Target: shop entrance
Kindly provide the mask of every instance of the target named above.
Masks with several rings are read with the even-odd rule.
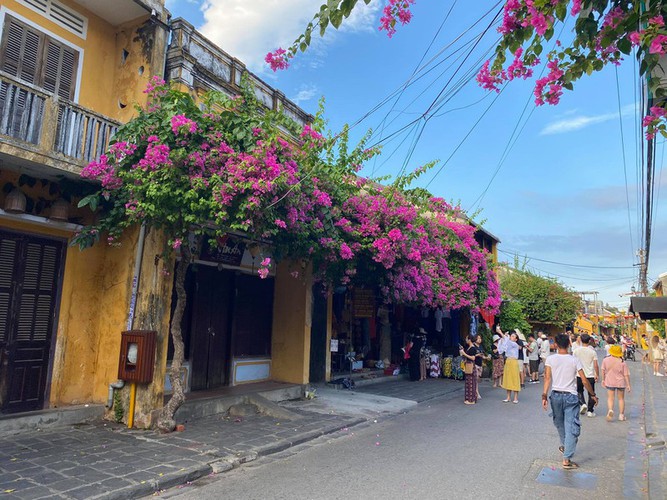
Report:
[[[232,293],[234,289],[234,273],[229,271],[218,271],[215,267],[203,266],[197,266],[197,271],[194,275],[194,292],[192,304],[191,329],[191,351],[192,373],[191,386],[193,390],[213,389],[228,384],[232,299]]]
[[[0,410],[4,413],[10,413],[37,410],[43,407],[46,389],[51,341],[56,329],[57,310],[65,248],[64,240],[45,238],[25,234],[0,231]]]

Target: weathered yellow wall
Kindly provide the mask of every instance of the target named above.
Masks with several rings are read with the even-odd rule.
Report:
[[[139,285],[133,329],[142,330],[157,330],[157,343],[153,379],[152,383],[137,385],[136,407],[134,419],[137,427],[150,427],[155,421],[155,410],[162,407],[170,322],[174,261],[171,259],[166,262],[160,257],[163,252],[166,239],[161,232],[154,230],[148,230],[146,235],[142,261],[141,279]]]
[[[86,40],[63,28],[31,9],[12,0],[2,0],[1,4],[11,11],[43,27],[47,31],[66,40],[83,50],[83,61],[78,104],[121,122],[128,121],[135,113],[133,104],[146,102],[143,91],[152,75],[163,73],[163,54],[166,38],[161,27],[147,22],[149,15],[122,26],[115,27],[70,0],[60,0],[65,4],[88,18],[88,29]],[[142,47],[145,41],[153,39],[150,52],[146,54]],[[120,59],[124,48],[130,53],[123,65]],[[119,101],[127,105],[122,110],[119,106]],[[138,69],[143,66],[142,75]]]
[[[290,274],[290,267],[288,262],[282,261],[277,267],[275,286],[273,317],[272,346],[272,380],[302,384],[307,383],[309,379],[310,345],[312,316],[312,293],[310,272],[304,273],[305,279],[295,279]]]

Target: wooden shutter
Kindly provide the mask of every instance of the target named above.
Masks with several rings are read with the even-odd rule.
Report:
[[[3,32],[2,63],[2,70],[7,73],[25,82],[36,85],[39,84],[39,73],[38,69],[40,62],[44,35],[32,29],[10,17],[6,16],[5,26]]]
[[[39,342],[46,341],[50,338],[56,294],[57,265],[59,257],[59,250],[56,245],[44,244],[30,242],[27,245],[25,257],[25,266],[23,280],[23,286],[18,309],[18,317],[16,335],[16,341]]]
[[[78,53],[70,48],[63,45],[49,38],[46,43],[43,71],[43,86],[46,91],[53,93],[66,100],[73,100],[74,96],[76,69],[78,62]]]
[[[70,100],[74,98],[79,55],[77,51],[7,15],[6,14],[2,42],[2,48],[0,52],[2,59],[0,66],[1,70],[20,80],[43,88],[48,92],[55,94],[64,99]]]
[[[0,239],[0,344],[6,343],[9,338],[9,313],[11,304],[17,247],[17,241],[13,239]]]

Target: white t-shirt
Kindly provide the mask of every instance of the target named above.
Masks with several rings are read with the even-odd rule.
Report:
[[[597,353],[591,346],[587,346],[582,348],[576,349],[573,355],[578,358],[582,365],[586,378],[592,378],[595,376],[594,363],[597,359]]]
[[[548,339],[544,339],[540,347],[540,357],[544,359],[546,359],[550,354],[550,343]]]
[[[577,386],[576,379],[578,370],[582,370],[583,368],[578,358],[568,354],[556,354],[548,357],[545,362],[545,366],[551,367],[552,382],[551,387],[553,391],[567,392],[573,394],[577,394]]]

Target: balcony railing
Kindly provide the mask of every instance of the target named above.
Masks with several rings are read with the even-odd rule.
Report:
[[[112,137],[119,127],[119,123],[71,102],[59,99],[34,86],[19,81],[5,73],[0,72],[0,134],[28,143],[47,154],[60,153],[82,165],[98,158],[107,148]]]

